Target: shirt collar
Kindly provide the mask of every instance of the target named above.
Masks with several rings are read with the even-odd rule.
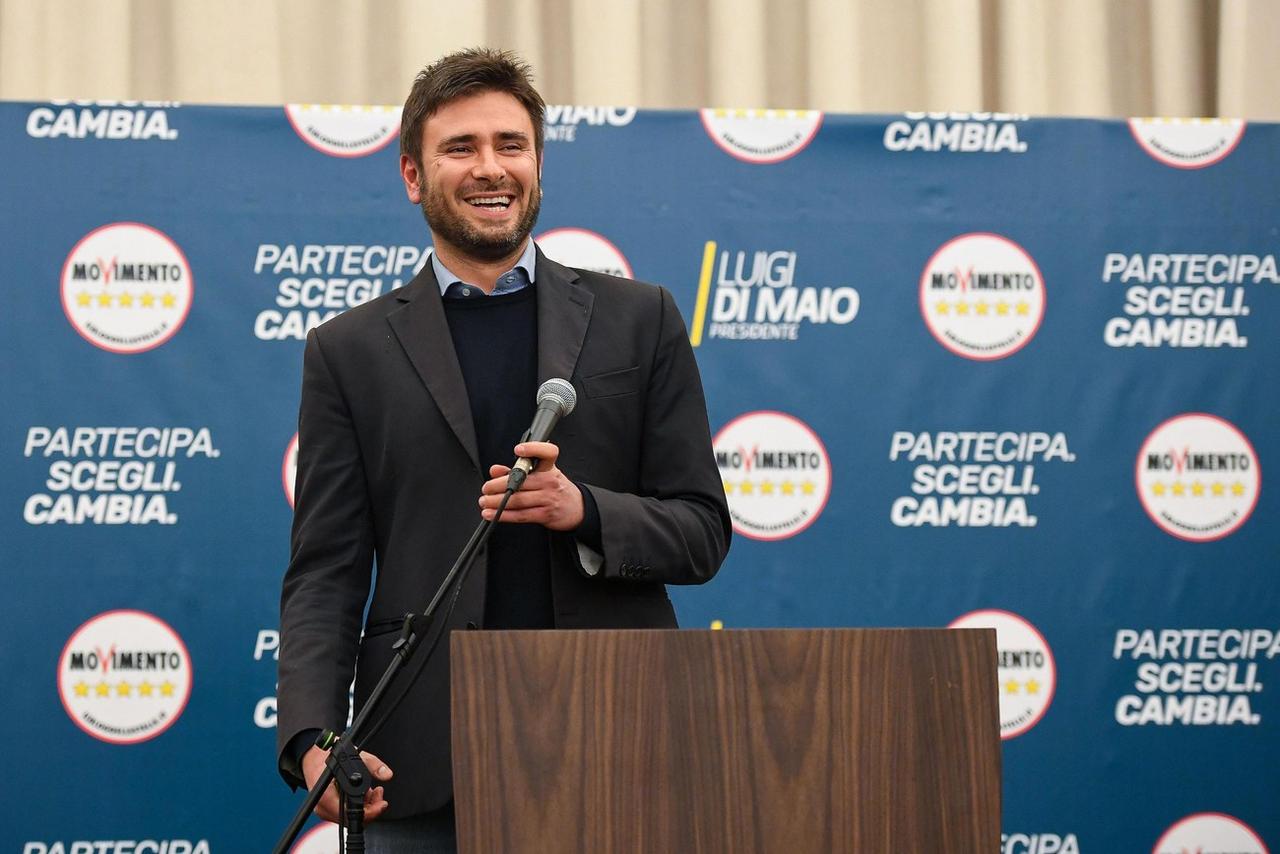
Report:
[[[495,288],[491,295],[500,295],[518,291],[535,281],[536,249],[534,242],[531,238],[526,241],[525,248],[514,267],[500,275]],[[442,297],[450,286],[456,283],[474,284],[462,282],[461,278],[447,268],[433,251],[431,255],[431,262]]]

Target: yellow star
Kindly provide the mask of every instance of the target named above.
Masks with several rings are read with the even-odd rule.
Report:
[[[794,483],[788,480],[782,481],[781,488],[782,494],[789,496],[793,495],[795,491],[795,487]]]
[[[801,487],[803,494],[808,495],[814,494],[816,490],[816,486],[811,480],[807,480],[802,483]]]
[[[1004,685],[1006,693],[1011,694],[1018,694],[1019,684],[1015,679],[1009,679]]]
[[[1211,487],[1213,496],[1222,497],[1225,493],[1225,485],[1220,482],[1214,482]]]
[[[761,493],[765,495],[771,495],[774,493],[775,489],[773,482],[767,480],[762,482],[761,487]]]
[[[101,307],[110,307],[112,300],[111,296],[104,291],[98,295],[98,302]]]
[[[1016,304],[1016,314],[1025,316],[1029,314],[1029,305],[1026,301],[1021,301]]]
[[[745,495],[753,494],[754,490],[754,486],[750,480],[743,480],[740,486],[740,492]]]
[[[74,689],[76,696],[81,697],[87,697],[89,693],[89,686],[82,680],[75,684]]]
[[[167,680],[160,685],[160,690],[162,695],[168,697],[173,695],[175,691],[175,686],[169,681]]]
[[[96,694],[101,697],[106,697],[110,695],[110,686],[104,681],[99,682],[95,687]]]
[[[1004,316],[1009,313],[1010,305],[1005,301],[1001,300],[996,305],[997,315]]]
[[[1029,679],[1026,683],[1026,693],[1031,695],[1038,694],[1040,689],[1040,685],[1038,681],[1034,679]]]
[[[732,494],[733,488],[732,482],[727,480],[723,480],[722,482],[724,490],[726,494]]]
[[[172,293],[164,293],[161,298],[162,305],[167,308],[173,307],[176,303],[176,299]]]
[[[1245,492],[1245,488],[1242,482],[1238,481],[1232,484],[1231,488],[1233,496],[1242,496]]]
[[[152,696],[153,692],[153,686],[148,681],[139,682],[138,690],[140,695],[146,697]]]
[[[1205,492],[1205,487],[1201,482],[1197,481],[1192,484],[1191,489],[1193,496],[1203,496]]]
[[[949,313],[949,304],[944,301],[940,301],[936,303],[935,309],[938,314],[944,314],[944,315]]]
[[[1157,482],[1152,485],[1152,491],[1155,496],[1163,496],[1166,491],[1165,485],[1161,482]]]
[[[981,316],[987,316],[989,312],[989,304],[984,301],[980,301],[975,306],[977,314]]]
[[[117,684],[116,689],[118,695],[123,696],[129,696],[132,691],[132,686],[126,681],[123,680]]]
[[[962,315],[967,315],[969,312],[969,304],[963,301],[958,301],[956,304],[956,310],[957,314]]]
[[[91,295],[86,291],[81,291],[76,295],[76,299],[78,306],[85,307],[89,306],[91,303]]]
[[[133,295],[127,292],[122,292],[117,298],[121,307],[132,307],[133,301],[134,300]]]
[[[153,307],[155,302],[155,297],[151,292],[147,291],[142,294],[140,299],[143,307]]]
[[[1172,486],[1172,491],[1175,496],[1184,496],[1186,491],[1184,484],[1180,481],[1175,481]]]

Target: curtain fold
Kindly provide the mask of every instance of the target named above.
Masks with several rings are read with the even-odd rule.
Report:
[[[205,103],[400,103],[416,71],[435,57],[459,47],[486,44],[516,49],[534,65],[541,89],[550,102],[681,108],[708,106],[811,108],[833,111],[980,110],[1052,115],[1231,116],[1280,121],[1280,3],[1264,0],[902,0],[891,4],[866,0],[566,0],[218,0],[0,0],[0,97],[8,99],[150,99]]]

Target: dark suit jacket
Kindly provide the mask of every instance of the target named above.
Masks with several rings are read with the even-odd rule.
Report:
[[[283,583],[278,695],[278,748],[307,728],[343,729],[353,668],[358,709],[385,668],[404,613],[422,611],[479,521],[477,499],[489,465],[510,460],[479,460],[470,406],[430,263],[409,285],[355,308],[320,326],[307,337],[299,425],[299,453],[291,560]],[[556,376],[570,379],[578,393],[577,409],[556,428],[560,469],[590,490],[600,513],[604,566],[594,578],[583,572],[572,535],[554,533],[549,537],[555,625],[559,628],[675,627],[675,617],[663,584],[704,583],[717,572],[729,545],[730,525],[722,484],[712,453],[702,387],[683,322],[665,289],[558,265],[537,253],[538,383]],[[393,818],[439,807],[451,797],[448,650],[443,642],[386,726],[360,746],[382,757],[396,773],[386,792]],[[487,559],[482,551],[461,593],[449,628],[478,627],[483,616]],[[362,637],[362,620],[372,581],[372,594]]]

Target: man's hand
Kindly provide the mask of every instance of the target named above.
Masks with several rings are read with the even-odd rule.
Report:
[[[302,758],[302,771],[309,790],[320,777],[324,770],[329,751],[323,750],[317,746],[312,746]],[[336,785],[331,782],[315,808],[315,813],[321,818],[335,823],[339,822],[339,800]],[[365,796],[364,813],[364,822],[373,821],[387,809],[389,803],[383,798],[384,789],[379,785],[370,788]],[[360,757],[376,781],[386,781],[392,777],[392,770],[377,757],[370,753],[362,751]]]
[[[514,450],[516,457],[537,458],[538,464],[507,504],[500,521],[516,523],[535,523],[556,531],[572,531],[580,525],[584,517],[583,497],[578,487],[555,466],[559,450],[557,445],[547,442],[528,442],[517,445]],[[506,489],[510,466],[494,465],[488,470],[492,479],[484,483],[479,501],[483,518],[492,519]]]

